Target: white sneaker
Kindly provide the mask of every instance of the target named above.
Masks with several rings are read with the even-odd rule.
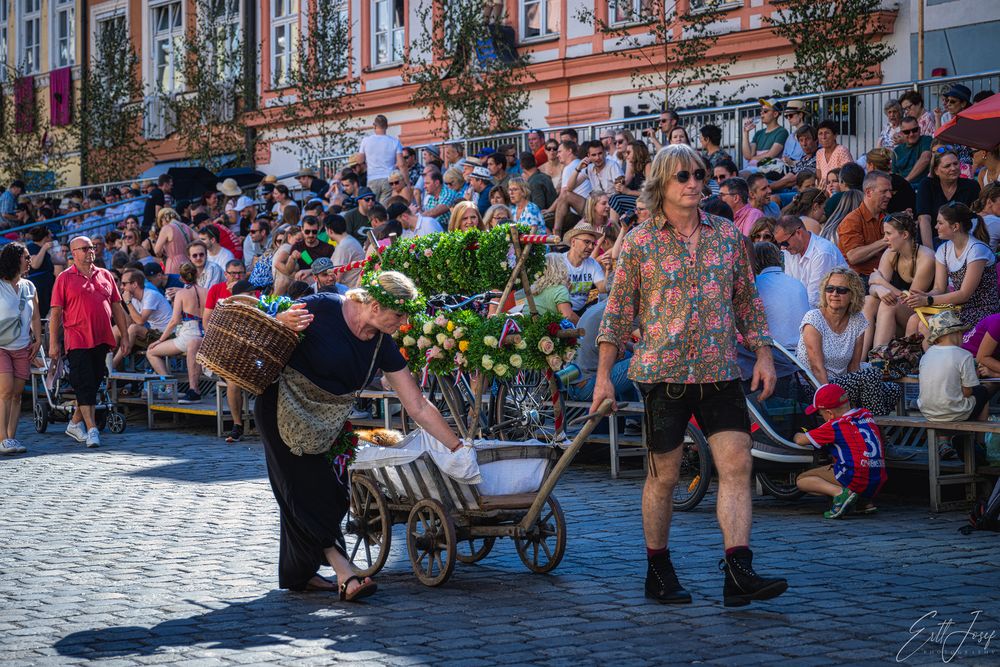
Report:
[[[26,453],[28,449],[21,444],[19,440],[15,439],[9,439],[9,445],[15,447],[18,453]]]
[[[10,455],[14,454],[19,453],[17,447],[13,445],[13,441],[8,439],[4,439],[0,444],[0,455]]]
[[[78,442],[82,443],[86,441],[87,435],[83,422],[78,422],[76,423],[70,422],[65,431],[66,434]]]
[[[86,447],[91,448],[95,448],[100,446],[100,435],[99,431],[96,427],[88,430],[86,436]]]

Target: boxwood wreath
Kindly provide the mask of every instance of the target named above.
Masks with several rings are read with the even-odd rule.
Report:
[[[503,225],[486,232],[475,230],[434,233],[412,239],[405,239],[398,241],[383,251],[380,265],[370,264],[365,268],[362,282],[372,272],[392,270],[402,273],[412,279],[425,295],[450,294],[470,295],[493,289],[503,288],[511,274],[514,260],[509,237],[509,226]],[[546,249],[544,245],[533,245],[525,267],[530,280],[534,280],[543,272]],[[518,225],[519,234],[531,233],[530,225]]]
[[[556,338],[562,318],[555,314],[541,315],[536,321],[522,316],[483,318],[470,311],[459,311],[431,316],[416,316],[394,336],[411,371],[419,374],[427,367],[428,372],[438,375],[447,375],[457,370],[488,373],[500,379],[512,379],[520,370],[557,371],[574,358],[578,344],[577,338]],[[513,319],[521,329],[520,342],[500,346],[500,337],[507,319]]]

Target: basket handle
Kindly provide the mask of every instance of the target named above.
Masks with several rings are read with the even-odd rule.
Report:
[[[256,308],[259,302],[258,299],[249,295],[242,294],[230,296],[224,301],[228,303],[235,303],[250,306]]]

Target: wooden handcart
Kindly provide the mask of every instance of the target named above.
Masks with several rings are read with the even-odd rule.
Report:
[[[455,562],[474,563],[488,555],[498,537],[512,537],[521,561],[533,572],[546,573],[558,566],[566,549],[566,523],[561,507],[552,492],[560,476],[570,464],[597,423],[609,413],[612,402],[606,401],[597,412],[574,420],[585,424],[565,451],[553,446],[513,445],[476,451],[480,465],[512,458],[536,458],[546,460],[545,473],[536,492],[489,496],[481,494],[477,486],[458,482],[443,474],[426,452],[408,464],[352,471],[350,505],[344,527],[348,556],[360,576],[371,576],[383,569],[389,555],[394,524],[405,524],[407,551],[412,568],[419,581],[427,586],[437,586],[446,582],[452,574]]]

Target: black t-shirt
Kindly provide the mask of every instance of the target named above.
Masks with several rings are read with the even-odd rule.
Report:
[[[313,261],[321,257],[331,258],[335,249],[332,245],[321,241],[314,247],[307,247],[304,241],[302,240],[293,245],[293,251],[307,252]],[[299,270],[304,270],[310,268],[311,264],[306,262],[301,256],[297,261]]]
[[[317,178],[313,178],[309,189],[315,194],[320,197],[324,197],[329,189],[329,183],[324,180]]]
[[[980,186],[976,181],[965,178],[959,178],[954,196],[950,199],[945,196],[938,179],[925,178],[920,183],[916,198],[916,215],[928,215],[932,218],[931,223],[933,228],[936,222],[936,217],[940,207],[952,201],[956,201],[970,206],[978,197],[980,193]]]
[[[893,195],[889,202],[887,210],[888,213],[895,213],[904,211],[908,209],[916,211],[916,194],[911,184],[903,177],[894,173],[891,176],[891,184]]]
[[[143,220],[143,229],[147,231],[152,228],[155,223],[156,213],[157,211],[156,206],[164,207],[166,204],[164,193],[158,186],[151,191],[145,204]]]
[[[315,318],[304,331],[304,336],[296,348],[289,362],[290,366],[301,373],[316,385],[331,393],[339,395],[352,393],[361,389],[371,380],[367,375],[380,335],[368,341],[359,340],[350,330],[343,316],[344,296],[328,293],[321,293],[304,297],[300,300]],[[372,372],[376,369],[392,372],[404,369],[407,365],[391,335],[381,334],[382,340]]]
[[[367,238],[364,233],[360,231],[362,227],[371,227],[370,219],[361,213],[359,208],[354,208],[343,214],[347,227],[348,232],[364,245]]]

